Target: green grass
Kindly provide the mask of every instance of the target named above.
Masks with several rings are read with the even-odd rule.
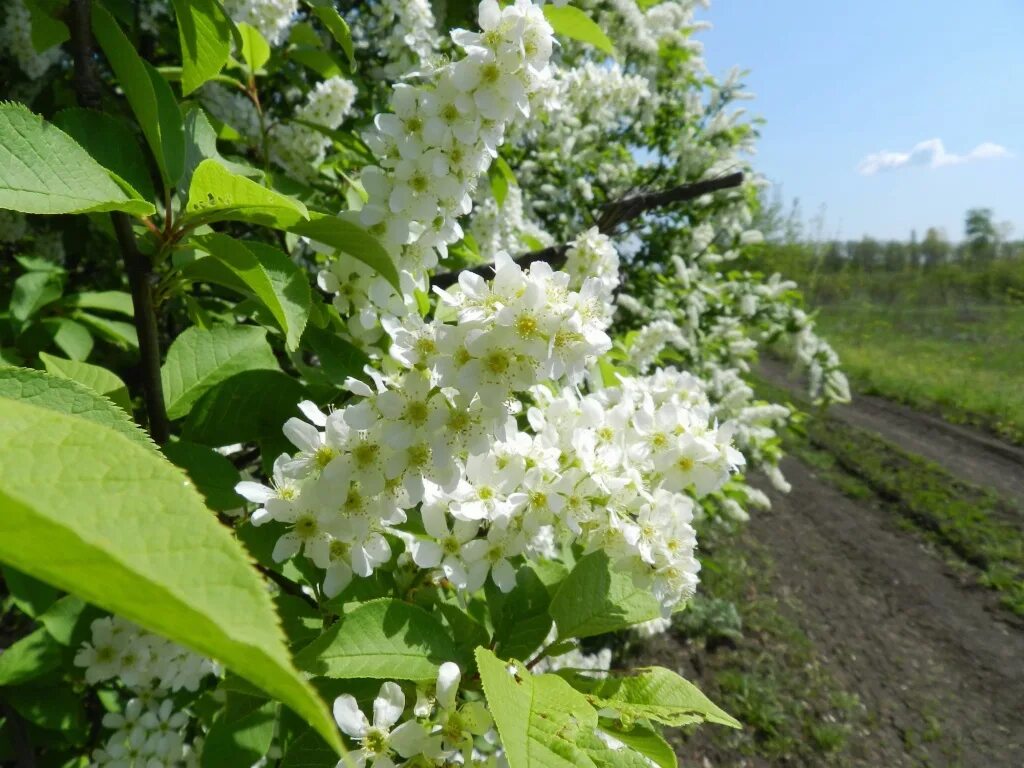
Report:
[[[858,302],[825,305],[818,309],[819,331],[840,353],[844,368],[860,391],[879,394],[925,410],[937,411],[951,421],[979,425],[1015,442],[1024,442],[1024,306],[1003,305],[937,306],[886,305]]]

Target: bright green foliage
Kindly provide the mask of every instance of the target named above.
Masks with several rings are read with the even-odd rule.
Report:
[[[120,291],[99,291],[95,292],[86,292],[68,295],[64,297],[64,302],[67,306],[85,309],[99,309],[119,313],[131,317],[134,313],[132,301],[130,294]]]
[[[78,361],[62,359],[45,353],[40,353],[40,358],[44,364],[47,372],[56,376],[73,380],[89,388],[106,397],[125,410],[128,414],[132,413],[131,400],[125,383],[116,375],[105,368]]]
[[[651,729],[637,725],[627,729],[619,729],[602,722],[602,727],[606,732],[632,749],[652,761],[660,768],[677,768],[678,761],[673,749],[658,733]]]
[[[737,721],[715,705],[693,685],[672,671],[661,667],[636,669],[628,677],[611,676],[599,679],[575,677],[573,682],[575,687],[586,692],[596,707],[615,710],[624,719],[634,720],[644,718],[675,727],[705,721],[737,728],[741,727]]]
[[[177,22],[183,62],[182,84],[183,94],[187,95],[220,72],[230,56],[232,23],[217,0],[173,0]]]
[[[423,609],[397,600],[378,600],[362,604],[344,616],[316,640],[296,655],[296,665],[316,675],[334,678],[357,678],[398,679],[428,681],[435,678],[440,664],[455,660],[458,654],[442,624]]]
[[[0,559],[22,570],[220,661],[298,711],[332,743],[340,747],[334,727],[324,706],[291,666],[269,597],[238,542],[209,514],[195,490],[171,464],[112,430],[82,419],[6,398],[0,402],[0,501],[5,513],[0,519]],[[208,578],[209,572],[219,574],[215,582]]]
[[[559,638],[588,637],[618,630],[659,617],[661,613],[660,607],[649,591],[637,589],[629,576],[612,570],[607,555],[601,552],[595,552],[581,559],[551,600],[550,613],[558,629]]]
[[[137,119],[155,158],[165,185],[171,187],[181,175],[184,161],[184,134],[180,112],[170,86],[154,68],[140,58],[134,47],[111,15],[98,3],[92,3],[93,31],[111,66]]]
[[[259,31],[250,25],[243,23],[238,23],[237,29],[242,40],[241,53],[248,69],[253,74],[261,69],[270,58],[270,47],[266,40]]]
[[[179,418],[187,415],[195,402],[206,392],[218,384],[243,371],[278,368],[277,361],[266,339],[266,330],[253,326],[218,326],[208,330],[197,327],[189,328],[172,343],[161,371],[161,379],[169,418]]]
[[[489,710],[497,726],[510,768],[572,768],[596,765],[579,745],[580,738],[597,728],[598,714],[584,695],[575,690],[562,678],[553,674],[534,676],[519,663],[502,661],[487,649],[479,648],[475,654]]]
[[[10,304],[10,313],[12,318],[20,323],[24,323],[40,309],[60,298],[62,290],[63,277],[61,273],[55,272],[32,271],[21,276],[15,282]]]
[[[603,30],[583,11],[573,6],[565,5],[560,7],[546,4],[543,8],[545,16],[556,34],[575,39],[593,46],[612,57],[617,54],[612,43]]]
[[[199,259],[183,270],[186,277],[192,277],[238,289],[255,297],[272,315],[276,324],[286,334],[286,348],[296,350],[308,319],[312,300],[308,277],[284,252],[258,241],[241,241],[222,234],[210,234],[194,241],[211,255],[213,259]]]
[[[113,430],[140,445],[152,448],[153,444],[145,433],[141,431],[132,423],[128,413],[91,389],[69,379],[47,375],[40,371],[20,368],[0,368],[0,398],[10,398],[55,411],[74,415]]]
[[[19,104],[0,104],[0,208],[39,214],[55,214],[121,210],[137,215],[147,215],[155,211],[151,204],[131,196],[112,176],[66,133]]]
[[[206,159],[199,164],[192,175],[185,212],[193,225],[214,223],[220,221],[239,221],[281,228],[288,228],[299,222],[309,218],[306,207],[297,200],[273,191],[226,169],[218,160]]]

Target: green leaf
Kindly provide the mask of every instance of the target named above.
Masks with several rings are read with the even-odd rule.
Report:
[[[86,309],[95,309],[113,312],[131,317],[135,316],[132,299],[129,293],[121,291],[100,291],[96,292],[88,291],[80,293],[69,294],[65,296],[62,302],[65,306]]]
[[[206,445],[219,446],[233,443],[282,439],[282,426],[289,417],[300,415],[297,406],[307,395],[301,383],[281,371],[273,370],[250,370],[236,375],[212,388],[194,405],[184,425],[183,433],[186,438]]]
[[[187,195],[195,169],[206,159],[216,160],[229,171],[250,178],[263,178],[263,171],[248,165],[231,161],[221,156],[217,148],[217,134],[210,122],[208,115],[194,103],[185,115],[185,161],[183,174],[178,183],[178,191],[182,200],[187,200]]]
[[[534,675],[517,662],[510,663],[500,660],[486,648],[477,648],[476,658],[489,710],[495,721],[510,768],[573,768],[596,765],[576,743],[583,737],[592,735],[598,724],[597,713],[584,696],[575,690],[562,678],[552,674]]]
[[[54,344],[72,360],[83,360],[88,357],[94,346],[94,341],[90,332],[84,325],[68,318],[60,317],[45,318],[40,322],[51,333]]]
[[[636,725],[627,730],[609,726],[602,722],[602,730],[625,744],[631,749],[641,754],[660,768],[678,768],[678,760],[674,751],[661,735],[651,729]]]
[[[92,5],[93,31],[111,66],[156,160],[164,185],[169,188],[180,175],[184,156],[184,138],[180,112],[170,86],[157,70],[140,58],[133,45],[112,16],[98,2]]]
[[[278,326],[286,334],[286,348],[296,350],[308,320],[312,299],[308,280],[304,271],[283,252],[259,241],[242,241],[217,233],[193,239],[196,243],[229,269],[249,293],[255,296],[271,313]],[[184,270],[183,275],[189,276],[201,270],[204,260],[199,259]]]
[[[240,508],[246,502],[234,492],[234,488],[240,478],[239,473],[227,458],[206,446],[182,440],[177,440],[164,444],[161,449],[174,464],[185,471],[205,500],[208,507],[216,512]]]
[[[242,39],[241,52],[250,74],[254,74],[263,67],[270,58],[271,50],[269,44],[259,30],[246,23],[238,23],[237,28]]]
[[[499,156],[494,161],[489,171],[489,176],[492,192],[499,207],[502,207],[507,197],[509,186],[517,186],[518,183],[513,172],[506,161]]]
[[[77,416],[113,430],[151,450],[156,451],[156,447],[145,433],[135,425],[125,411],[91,389],[71,380],[48,375],[40,371],[22,368],[0,368],[0,398],[15,399],[58,412]]]
[[[8,592],[18,609],[30,617],[35,618],[45,612],[60,596],[60,591],[45,583],[31,577],[13,568],[7,567],[2,567],[3,578]]]
[[[217,768],[221,766],[251,766],[266,754],[272,744],[277,717],[277,703],[240,694],[230,693],[225,707],[208,732],[204,741],[200,765],[204,768]]]
[[[72,360],[66,360],[41,352],[39,356],[48,373],[59,377],[73,380],[109,399],[130,415],[132,411],[131,399],[125,384],[120,378],[110,371],[102,367]]]
[[[296,654],[296,666],[315,675],[333,678],[362,678],[425,681],[435,680],[440,664],[456,659],[457,651],[441,622],[420,608],[397,600],[383,599],[363,604],[340,619],[319,638]]]
[[[596,678],[574,675],[571,682],[575,688],[586,694],[589,700],[600,709],[616,711],[624,720],[631,721],[644,718],[675,727],[703,721],[739,728],[741,724],[709,700],[700,690],[673,671],[660,667],[634,669],[629,676],[610,676],[603,678]]]
[[[53,119],[54,124],[74,138],[95,160],[129,184],[145,200],[152,201],[156,199],[156,193],[145,156],[135,133],[125,120],[109,114],[82,108],[71,108],[60,111]]]
[[[164,398],[169,418],[176,419],[187,415],[195,402],[210,389],[240,372],[261,369],[279,369],[278,363],[266,338],[266,330],[255,326],[229,326],[225,325],[206,330],[195,326],[188,329],[173,341],[161,370]]]
[[[527,658],[543,644],[551,629],[552,619],[549,613],[550,596],[547,587],[531,567],[522,567],[516,574],[516,586],[508,593],[503,593],[489,581],[485,587],[489,611],[494,630],[493,635],[494,649],[506,658]]]
[[[557,626],[559,639],[588,637],[622,629],[661,616],[660,604],[648,591],[637,589],[628,575],[612,571],[608,557],[602,552],[596,552],[581,558],[551,600],[549,611]]]
[[[341,47],[345,54],[349,63],[350,71],[355,71],[356,63],[351,32],[347,23],[341,16],[329,0],[310,0],[306,3],[312,8],[313,12],[329,31],[335,40]]]
[[[79,418],[14,400],[0,400],[0,506],[0,560],[214,659],[296,710],[341,752],[337,730],[323,703],[293,668],[268,593],[241,546],[207,509],[184,475],[163,458],[114,431]]]
[[[311,729],[304,732],[290,744],[280,764],[280,768],[335,768],[338,762],[336,757],[317,733]]]
[[[65,647],[74,647],[84,642],[87,633],[91,634],[90,626],[92,620],[101,617],[102,613],[73,595],[66,595],[57,601],[38,617],[39,621],[56,641]]]
[[[231,220],[287,229],[309,218],[309,213],[300,201],[273,191],[243,176],[231,172],[213,158],[202,161],[194,171],[189,188],[185,214],[192,219],[191,225]]]
[[[556,34],[571,38],[593,46],[610,56],[616,55],[613,44],[604,32],[584,11],[572,6],[564,6],[544,5],[543,10],[544,14]]]
[[[72,317],[90,327],[100,336],[122,348],[129,349],[138,349],[138,341],[136,329],[132,324],[120,321],[113,320],[81,311],[75,311]]]
[[[397,269],[382,244],[364,229],[356,224],[339,217],[310,211],[309,220],[295,223],[284,228],[291,232],[305,236],[360,260],[386,279],[400,292]]]
[[[29,10],[31,22],[31,39],[34,50],[38,53],[42,53],[47,50],[68,40],[70,36],[70,32],[66,24],[54,16],[64,10],[62,2],[53,2],[49,0],[24,0],[25,7]]]
[[[217,0],[173,0],[178,26],[183,65],[182,82],[183,95],[187,95],[221,72],[230,55],[231,45],[232,23]]]
[[[92,3],[92,25],[97,40],[104,52],[155,157],[165,186],[169,189],[181,175],[184,161],[184,131],[180,112],[170,86],[154,68],[140,58],[134,47],[115,20],[100,3]]]
[[[370,361],[369,357],[361,350],[335,333],[310,326],[304,336],[304,342],[318,357],[321,369],[335,384],[341,385],[349,377],[359,378],[363,376],[363,369]]]
[[[109,211],[118,210],[140,216],[152,214],[156,210],[150,203],[131,197],[115,180],[107,170],[65,132],[34,114],[19,103],[0,104],[0,208],[36,214],[58,214]]]
[[[61,663],[63,654],[61,645],[42,627],[15,642],[0,654],[0,687],[19,684],[36,678],[59,667]],[[6,543],[0,542],[1,553]],[[6,521],[0,521],[0,529],[4,526]],[[4,495],[0,490],[0,501]]]
[[[28,272],[15,280],[9,307],[12,318],[22,324],[44,307],[60,298],[63,288],[63,277],[60,273],[52,272]]]
[[[0,693],[9,705],[28,722],[42,729],[59,732],[61,737],[75,743],[81,743],[87,736],[87,715],[85,709],[85,702],[81,694],[74,691],[67,685],[52,684],[40,686],[35,685],[4,689]],[[50,733],[48,737],[53,738],[56,734]]]

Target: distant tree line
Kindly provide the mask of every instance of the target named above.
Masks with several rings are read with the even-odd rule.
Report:
[[[941,228],[929,227],[920,239],[915,231],[905,240],[882,240],[867,236],[853,241],[825,237],[822,214],[805,224],[798,199],[786,207],[777,191],[772,197],[763,197],[756,225],[766,238],[763,246],[756,251],[749,265],[766,272],[777,271],[808,286],[808,298],[817,303],[846,299],[858,295],[866,299],[886,301],[912,296],[924,301],[1024,301],[1024,240],[1012,240],[1012,225],[997,222],[992,208],[972,208],[965,213],[963,239],[953,243]],[[902,275],[899,280],[893,280],[894,274]]]

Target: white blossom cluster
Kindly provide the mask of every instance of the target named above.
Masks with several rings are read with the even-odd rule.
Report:
[[[197,692],[205,677],[220,673],[215,663],[157,635],[146,632],[130,622],[114,615],[96,620],[91,623],[91,641],[83,644],[74,659],[75,666],[84,667],[86,683],[93,684],[117,680],[130,694],[121,712],[110,712],[103,716],[103,727],[112,730],[103,747],[94,751],[90,765],[124,768],[190,768],[197,765],[201,743],[190,740],[188,731],[192,716],[175,705],[172,694],[179,691]]]
[[[102,746],[92,752],[89,766],[116,768],[198,768],[200,763],[201,741],[189,742],[187,730],[192,718],[188,712],[175,709],[174,702],[169,697],[161,700],[131,698],[121,712],[109,712],[102,717],[103,726],[112,731]]]
[[[289,122],[276,125],[271,133],[271,159],[296,180],[307,181],[314,177],[331,143],[330,139],[322,133],[296,122]],[[305,101],[295,112],[293,117],[332,130],[339,128],[351,110],[357,94],[356,86],[349,80],[341,76],[335,76],[318,83],[306,97]]]
[[[226,12],[237,23],[246,23],[258,30],[272,46],[279,43],[295,19],[298,7],[298,0],[224,0],[223,5]]]
[[[213,662],[159,636],[142,630],[127,620],[115,616],[95,620],[91,625],[92,641],[84,644],[75,657],[75,665],[85,668],[86,681],[91,684],[113,679],[119,680],[125,687],[135,690],[196,691],[204,677],[218,671]]]
[[[385,533],[399,536],[417,567],[436,570],[459,590],[478,590],[489,576],[505,592],[515,585],[517,564],[545,549],[534,540],[576,538],[587,551],[605,551],[617,567],[654,591],[667,611],[692,594],[699,565],[694,557],[693,500],[719,488],[743,459],[730,445],[731,426],[716,427],[710,420],[710,408],[695,378],[670,370],[582,396],[578,391],[588,367],[612,345],[605,330],[608,314],[601,277],[588,277],[578,292],[570,289],[570,276],[538,261],[525,270],[501,253],[492,282],[467,271],[460,275],[458,292],[443,292],[440,313],[455,312],[454,322],[386,319],[393,373],[374,375],[375,388],[353,380],[349,387],[359,398],[328,415],[304,403],[305,420],[291,419],[284,432],[301,452],[277,459],[273,488],[245,481],[237,489],[247,499],[263,505],[251,518],[257,526],[272,521],[289,526],[275,545],[274,558],[280,561],[302,553],[325,573],[324,593],[334,596],[356,575],[365,577],[392,557]],[[528,394],[527,430],[509,416],[518,396]],[[587,233],[575,247],[607,247],[596,233]],[[417,513],[425,533],[415,534],[404,523]]]
[[[436,28],[436,23],[429,0],[360,0],[345,15],[353,34],[353,42],[358,49],[370,52],[384,60],[383,66],[372,71],[377,78],[395,79],[413,69],[418,69],[435,54],[440,42]]]
[[[372,703],[372,720],[361,710],[355,698],[347,694],[336,698],[333,707],[334,718],[341,730],[356,746],[339,765],[391,767],[419,758],[418,764],[441,765],[479,765],[486,757],[475,748],[474,739],[487,736],[492,743],[497,741],[492,719],[483,701],[466,698],[459,689],[462,672],[456,663],[444,662],[439,668],[435,685],[418,688],[415,702],[409,707],[403,690],[396,682],[384,682]]]
[[[542,107],[534,113],[532,120],[516,127],[515,145],[529,145],[529,151],[517,167],[518,178],[523,187],[532,191],[526,218],[558,219],[560,233],[577,230],[574,212],[587,209],[594,199],[594,185],[610,191],[627,188],[636,171],[637,161],[624,147],[633,132],[649,122],[655,101],[648,80],[640,74],[626,74],[618,63],[600,65],[587,62],[577,67],[555,67]]]
[[[565,263],[563,269],[570,277],[570,287],[579,288],[590,278],[595,279],[600,291],[599,301],[604,309],[606,323],[610,324],[615,311],[614,302],[614,295],[620,284],[619,267],[619,255],[610,238],[600,232],[597,227],[592,227],[581,234],[572,242],[567,250]]]
[[[708,8],[708,0],[663,0],[657,3],[640,3],[635,0],[610,0],[611,12],[601,13],[602,28],[617,30],[616,41],[620,46],[650,55],[656,55],[665,44],[689,49],[696,54],[702,53],[702,45],[691,37],[692,32],[706,28],[708,23],[694,21],[694,12],[697,7]],[[588,5],[596,4],[591,0]]]
[[[511,122],[530,113],[531,99],[546,76],[553,43],[552,30],[539,7],[528,0],[519,0],[501,9],[496,0],[482,0],[479,15],[480,32],[453,30],[451,39],[466,55],[429,72],[423,85],[398,84],[393,88],[389,112],[375,117],[375,129],[364,138],[380,163],[364,169],[360,178],[369,198],[357,215],[360,221],[394,253],[407,297],[426,286],[426,274],[446,252],[447,246],[463,236],[458,218],[472,211],[472,193],[479,176],[488,168]],[[344,286],[359,285],[352,295],[339,295],[336,305],[343,314],[351,311],[350,296],[366,308],[366,296],[381,310],[397,316],[405,313],[405,304],[382,277],[370,275],[368,268],[353,259],[338,259],[321,277],[321,286],[332,293]],[[377,327],[376,310],[357,313],[366,331]]]
[[[60,60],[62,53],[60,46],[54,46],[42,52],[36,50],[31,37],[32,29],[30,12],[23,0],[6,0],[2,23],[0,23],[0,54],[14,60],[28,79],[35,80],[42,77],[50,67]]]

